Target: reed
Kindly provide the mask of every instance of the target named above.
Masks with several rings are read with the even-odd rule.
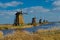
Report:
[[[26,31],[21,31],[23,30],[19,31],[21,30],[17,30],[12,34],[8,34],[0,40],[60,40],[60,30],[54,30],[56,29],[52,30],[38,30],[38,31],[34,33],[30,33]]]

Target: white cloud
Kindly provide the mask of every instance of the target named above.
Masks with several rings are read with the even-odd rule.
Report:
[[[56,0],[52,3],[54,7],[52,10],[54,13],[60,13],[60,0]]]
[[[57,0],[53,2],[53,5],[56,6],[60,6],[60,0]]]
[[[23,12],[34,13],[45,13],[51,11],[48,9],[44,8],[41,6],[34,6],[36,7],[25,8],[24,7]]]
[[[45,2],[53,1],[55,0],[45,0]]]
[[[5,14],[0,14],[1,15],[3,16]]]
[[[11,17],[7,16],[5,18],[9,19]]]
[[[4,3],[0,2],[0,7],[1,7],[5,8],[11,6],[9,7],[14,7],[18,5],[22,5],[24,3],[22,2],[13,1],[11,2]]]
[[[13,15],[17,12],[16,11],[10,10],[0,10],[0,15]],[[2,13],[2,11],[3,11],[3,12]]]
[[[47,13],[51,10],[41,7],[43,6],[34,6],[36,7],[24,8],[22,9],[24,13],[34,13],[32,14],[36,13],[34,14],[39,13]],[[16,15],[14,14],[18,11],[20,11],[20,9],[16,9],[14,10],[0,10],[0,14],[9,15]],[[3,11],[3,12],[2,13],[2,11]]]
[[[57,7],[53,8],[53,10],[59,11],[60,9],[60,7]]]

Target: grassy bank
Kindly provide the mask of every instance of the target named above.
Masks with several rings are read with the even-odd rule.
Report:
[[[30,28],[34,25],[25,25],[19,26],[7,25],[0,25],[0,30],[11,29],[17,29],[26,28]]]

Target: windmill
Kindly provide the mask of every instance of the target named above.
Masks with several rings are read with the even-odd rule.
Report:
[[[40,24],[42,24],[42,18],[40,16],[39,23]]]
[[[24,25],[24,23],[23,14],[28,14],[27,13],[23,13],[22,10],[22,7],[21,10],[21,11],[16,13],[15,16],[14,25],[19,26],[20,25]]]
[[[38,25],[36,23],[36,17],[33,17],[32,20],[32,25],[34,26]]]
[[[18,26],[19,25],[24,25],[24,23],[23,14],[27,14],[28,13],[22,13],[22,11],[18,12],[15,14],[15,16],[14,25]]]

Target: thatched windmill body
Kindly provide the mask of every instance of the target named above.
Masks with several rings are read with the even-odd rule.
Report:
[[[15,15],[15,18],[14,25],[19,26],[20,25],[24,25],[24,23],[23,14],[27,14],[26,13],[22,13],[22,11],[19,12],[18,11]]]

